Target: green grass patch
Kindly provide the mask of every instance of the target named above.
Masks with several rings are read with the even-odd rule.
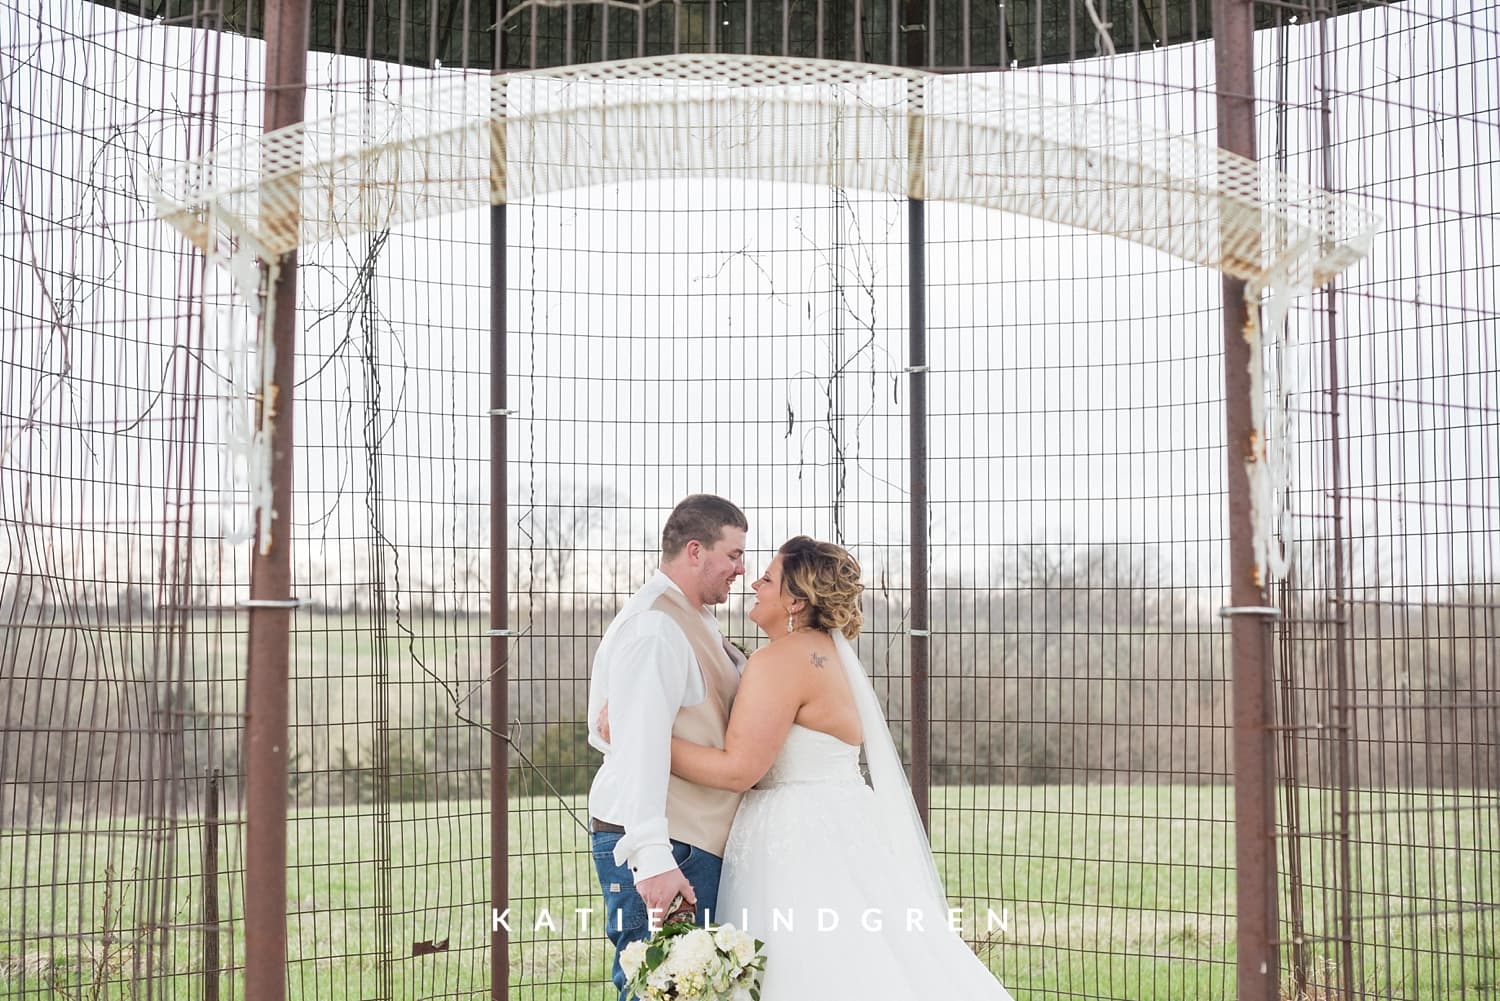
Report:
[[[1077,997],[1177,1001],[1233,997],[1235,896],[1231,788],[1200,786],[943,787],[933,791],[934,844],[951,899],[964,910],[966,937],[1018,999]],[[488,992],[490,923],[487,802],[467,800],[298,810],[291,817],[287,899],[290,997],[321,1001],[480,995]],[[72,833],[0,832],[0,911],[10,935],[0,949],[0,995],[19,998],[127,997],[131,978],[156,975],[154,997],[183,999],[204,997],[203,871],[204,825],[189,819],[161,846],[133,821],[110,821]],[[1494,851],[1481,811],[1452,809],[1418,814],[1396,808],[1427,802],[1429,794],[1366,793],[1352,805],[1393,812],[1365,815],[1352,854],[1359,982],[1375,996],[1429,1001],[1470,1001],[1497,996],[1495,910],[1425,913],[1495,899]],[[603,999],[610,955],[594,915],[586,922],[577,909],[601,907],[583,828],[583,796],[564,802],[535,797],[510,803],[511,996],[520,999]],[[242,994],[243,938],[244,881],[242,828],[236,823],[221,828],[219,889],[224,997]],[[1282,915],[1290,936],[1293,899],[1306,937],[1336,933],[1340,857],[1326,841],[1299,857],[1303,891],[1283,894]],[[1311,998],[1332,1000],[1341,951],[1319,941],[1303,951]],[[1305,830],[1334,822],[1333,797],[1309,791],[1299,803]],[[145,947],[161,922],[171,926],[163,948]],[[991,911],[1004,919],[997,930],[984,927]],[[87,937],[44,939],[46,931]]]

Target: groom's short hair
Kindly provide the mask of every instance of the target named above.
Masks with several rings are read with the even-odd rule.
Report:
[[[729,500],[710,494],[696,494],[683,499],[671,512],[663,528],[661,543],[663,557],[669,559],[679,554],[690,541],[697,541],[711,548],[722,538],[724,528],[729,525],[748,532],[748,521],[742,510]]]

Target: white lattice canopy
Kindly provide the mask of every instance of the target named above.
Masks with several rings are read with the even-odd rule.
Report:
[[[465,79],[229,145],[163,174],[159,198],[161,215],[207,251],[221,240],[269,261],[299,246],[475,207],[525,200],[556,191],[607,183],[709,175],[828,185],[1000,209],[1127,239],[1265,286],[1305,288],[1320,284],[1365,254],[1377,220],[1359,207],[1236,155],[1091,109],[1062,104],[1013,89],[1010,75],[944,76],[843,62],[687,55]]]
[[[1258,346],[1265,329],[1277,343],[1291,298],[1331,278],[1367,253],[1378,219],[1355,204],[1232,153],[1086,107],[1068,105],[1017,90],[1010,74],[947,76],[843,62],[718,55],[681,55],[458,80],[224,147],[162,175],[160,214],[230,270],[259,321],[262,374],[274,352],[264,333],[274,303],[273,282],[260,284],[255,257],[275,276],[279,257],[295,247],[372,232],[438,215],[611,183],[713,176],[822,185],[1002,210],[1120,238],[1244,279],[1251,321],[1244,335]],[[1281,349],[1272,367],[1257,349],[1251,366],[1254,446],[1244,459],[1250,482],[1257,563],[1270,578],[1284,575],[1291,527],[1281,498],[1293,468],[1292,390],[1296,367]],[[241,435],[263,537],[269,537],[269,433],[264,425]]]

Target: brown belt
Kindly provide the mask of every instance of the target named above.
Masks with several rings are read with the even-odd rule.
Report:
[[[590,819],[590,831],[597,833],[613,833],[624,834],[626,829],[622,826],[602,821],[591,816]]]

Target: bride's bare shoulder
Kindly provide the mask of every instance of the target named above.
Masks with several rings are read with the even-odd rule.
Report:
[[[752,667],[783,671],[796,668],[824,669],[833,663],[836,653],[833,643],[827,634],[810,631],[786,637],[759,649],[752,655],[747,664],[747,671]]]

